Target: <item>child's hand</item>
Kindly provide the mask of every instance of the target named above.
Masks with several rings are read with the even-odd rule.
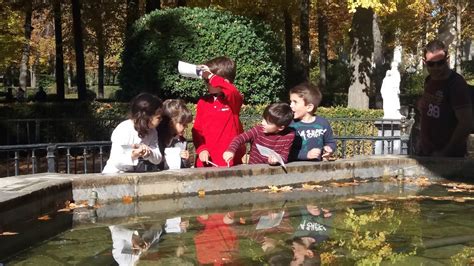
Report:
[[[329,158],[330,157],[331,157],[333,153],[333,149],[329,146],[324,146],[323,149],[322,159],[324,160],[328,160]]]
[[[271,165],[275,165],[279,163],[277,159],[278,158],[276,158],[273,156],[269,156],[268,159],[268,163]]]
[[[328,218],[332,216],[332,214],[329,209],[321,208],[321,209],[323,212],[323,216],[324,218]]]
[[[227,151],[223,153],[223,158],[225,162],[228,162],[233,159],[234,155],[235,154],[229,151]]]
[[[321,149],[317,148],[314,148],[310,150],[307,154],[308,159],[319,159],[320,155],[321,157],[321,151],[322,153]]]
[[[189,158],[189,151],[187,150],[182,150],[180,153],[180,157],[183,159],[188,160]]]
[[[210,155],[208,151],[206,150],[204,150],[200,152],[199,155],[199,159],[203,162],[207,163],[209,161]]]
[[[189,227],[189,222],[190,221],[186,220],[179,223],[181,224],[179,225],[182,232],[187,232],[187,228]]]

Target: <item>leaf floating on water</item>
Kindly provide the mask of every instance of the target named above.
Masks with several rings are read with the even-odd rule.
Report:
[[[122,197],[122,202],[125,204],[130,204],[134,201],[133,200],[132,196],[128,195]]]
[[[48,215],[46,215],[38,217],[38,220],[46,221],[51,219],[52,218]]]
[[[16,235],[19,233],[17,232],[6,232],[8,231],[0,233],[0,236],[9,236]]]
[[[239,223],[242,224],[246,224],[246,220],[245,217],[240,217],[239,219]]]

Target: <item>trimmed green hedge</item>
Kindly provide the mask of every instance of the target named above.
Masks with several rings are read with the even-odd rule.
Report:
[[[241,16],[234,15],[228,12],[214,9],[188,8],[176,8],[155,11],[140,18],[134,26],[132,31],[125,44],[125,48],[122,55],[123,65],[119,77],[122,89],[118,94],[119,98],[128,99],[139,92],[144,91],[154,92],[164,99],[169,98],[181,98],[194,102],[206,92],[206,88],[201,80],[193,80],[181,77],[177,72],[177,64],[179,60],[197,64],[201,64],[215,57],[225,55],[236,61],[237,67],[237,75],[235,84],[245,97],[245,102],[250,104],[267,103],[277,101],[280,95],[284,93],[282,59],[282,48],[274,32],[265,24],[253,21]]]

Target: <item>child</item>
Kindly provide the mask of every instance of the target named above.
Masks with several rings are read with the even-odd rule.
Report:
[[[274,165],[278,163],[277,159],[272,156],[267,158],[260,154],[257,148],[257,144],[264,146],[273,150],[280,155],[285,163],[287,162],[289,152],[295,136],[295,132],[288,127],[293,118],[293,113],[290,106],[285,103],[273,103],[264,109],[262,124],[254,127],[248,131],[237,136],[232,142],[224,153],[223,158],[226,162],[231,160],[239,147],[240,147],[245,143],[251,142],[251,146],[249,160],[249,164],[269,163],[270,165]]]
[[[161,120],[162,106],[162,102],[157,96],[147,93],[141,93],[132,99],[130,109],[130,119],[121,122],[114,130],[111,137],[112,145],[110,156],[102,173],[116,173],[130,171],[136,171],[140,157],[148,161],[153,164],[160,164],[162,157],[158,144],[158,138],[156,128]]]
[[[226,57],[217,57],[207,62],[203,67],[202,76],[207,85],[209,94],[202,97],[198,100],[194,126],[192,130],[193,140],[198,157],[196,161],[196,167],[202,167],[214,165],[221,166],[227,166],[227,162],[223,160],[222,156],[225,150],[235,136],[243,132],[243,129],[239,117],[240,110],[243,103],[243,97],[233,84],[236,73],[236,67],[234,62],[230,59]],[[245,153],[245,145],[236,148],[234,159],[229,161],[230,165],[242,164],[241,159]]]
[[[303,83],[293,87],[290,91],[290,105],[294,113],[294,120],[290,126],[296,130],[296,136],[292,148],[290,156],[291,160],[313,160],[317,161],[328,159],[334,152],[336,148],[336,144],[333,135],[332,128],[327,120],[319,116],[314,115],[322,97],[321,93],[317,87],[309,83]]]
[[[162,120],[157,129],[159,136],[159,144],[161,153],[164,154],[165,148],[176,147],[181,148],[180,158],[181,156],[181,168],[189,168],[189,152],[187,149],[187,142],[184,136],[185,131],[189,123],[191,123],[193,119],[192,113],[186,106],[185,101],[178,99],[168,99],[163,102],[163,113]],[[159,168],[163,170],[169,169],[169,166],[164,158]]]

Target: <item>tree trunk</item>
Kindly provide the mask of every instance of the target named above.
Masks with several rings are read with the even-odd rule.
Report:
[[[186,0],[176,0],[176,6],[179,7],[185,7],[186,5]]]
[[[74,45],[76,57],[76,79],[78,98],[80,100],[86,100],[86,89],[85,70],[84,55],[82,35],[81,6],[81,0],[71,0],[72,2],[73,29],[74,37]]]
[[[455,53],[455,69],[457,73],[462,74],[462,70],[461,66],[462,58],[461,59],[462,53],[461,55],[462,47],[462,32],[461,23],[462,7],[460,2],[462,1],[458,0],[456,2],[456,34],[455,38],[456,42]]]
[[[55,69],[56,91],[56,99],[59,101],[64,101],[65,97],[64,78],[64,72],[63,49],[62,27],[61,8],[61,0],[54,0],[53,5],[54,19],[55,41]]]
[[[103,25],[104,17],[105,13],[100,11],[100,15],[98,16],[97,21],[95,24],[95,29],[97,38],[98,58],[98,70],[97,74],[98,82],[97,81],[98,87],[98,98],[100,99],[104,98],[104,68],[105,48],[104,29]],[[101,10],[101,6],[99,1],[97,1],[98,5],[95,7],[99,10]]]
[[[28,64],[31,45],[30,47],[30,43],[32,30],[33,29],[31,24],[32,22],[32,1],[25,1],[24,9],[25,13],[25,21],[24,28],[25,32],[24,34],[25,38],[23,48],[21,60],[20,64],[19,85],[25,92],[25,95],[27,95],[26,92],[28,73]]]
[[[351,84],[348,93],[348,107],[359,109],[369,109],[369,92],[371,88],[371,78],[373,70],[372,65],[372,56],[374,49],[373,34],[372,27],[374,13],[372,9],[361,8],[357,8],[352,20],[350,36],[351,40],[351,58],[349,68],[351,72]]]
[[[369,96],[376,96],[371,98],[375,100],[374,104],[377,108],[378,106],[382,107],[383,103],[380,101],[381,99],[380,89],[382,85],[383,79],[385,76],[386,69],[384,67],[384,61],[382,47],[382,35],[379,26],[377,14],[373,14],[373,21],[372,25],[373,25],[372,33],[374,42],[373,45],[374,48],[373,59],[375,66],[373,78],[372,87],[375,88],[373,95],[369,91]]]
[[[161,1],[159,0],[146,0],[145,11],[147,14],[152,12],[152,11],[161,9]]]
[[[323,1],[318,2],[317,12],[318,34],[319,61],[320,71],[320,76],[319,85],[321,90],[325,92],[327,81],[327,71],[328,59],[327,55],[328,35],[328,28],[327,19],[324,13],[323,6]]]
[[[68,88],[69,92],[72,88],[73,71],[71,63],[68,63],[67,66],[67,74]]]
[[[127,9],[126,26],[126,30],[128,34],[131,30],[133,23],[138,19],[139,15],[139,1],[137,0],[127,0]]]
[[[302,73],[305,80],[309,80],[309,61],[310,53],[309,30],[309,22],[310,0],[301,0],[300,5],[300,41],[301,53]]]
[[[294,85],[293,64],[293,29],[292,20],[290,15],[287,9],[286,8],[283,12],[284,18],[285,40],[285,53],[286,75],[286,87],[289,88],[293,86]]]

